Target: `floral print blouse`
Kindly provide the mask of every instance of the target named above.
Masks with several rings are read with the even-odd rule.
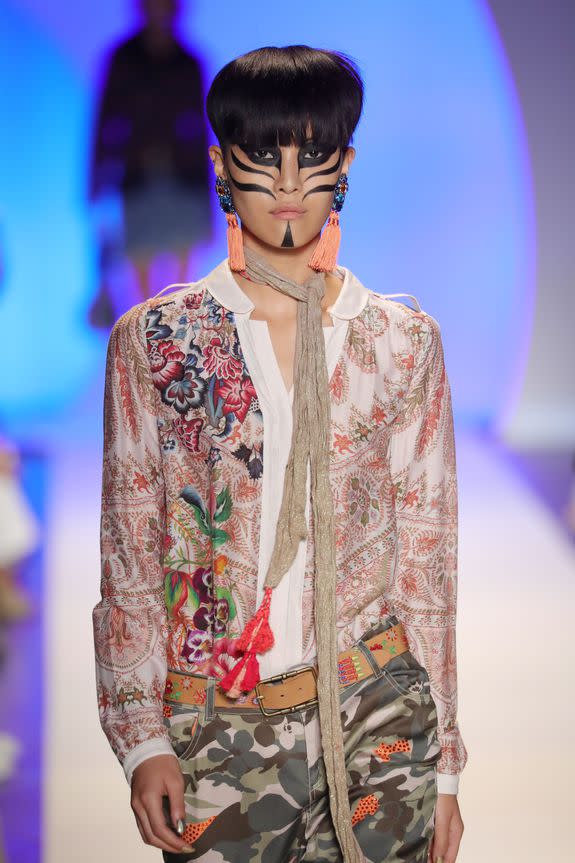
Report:
[[[282,472],[291,426],[291,403],[269,341],[254,337],[254,326],[267,326],[249,318],[255,306],[234,279],[227,257],[200,281],[136,305],[116,322],[110,335],[106,365],[101,523],[101,597],[93,610],[97,693],[101,725],[129,781],[136,766],[156,754],[174,754],[163,720],[162,703],[167,667],[221,678],[234,663],[234,642],[261,599],[281,496]],[[438,791],[455,794],[468,756],[457,724],[456,621],[457,571],[457,483],[452,407],[439,324],[430,314],[368,289],[346,267],[337,267],[344,280],[336,301],[328,309],[335,327],[325,338],[331,402],[330,476],[336,519],[338,649],[345,650],[389,612],[403,621],[412,653],[428,671],[437,713],[442,754],[438,767]],[[262,677],[312,661],[315,655],[313,604],[313,527],[282,584],[286,601],[271,603],[277,648],[261,657]]]

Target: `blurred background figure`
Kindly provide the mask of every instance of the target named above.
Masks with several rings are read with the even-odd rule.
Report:
[[[179,0],[140,0],[138,7],[141,25],[137,32],[112,50],[104,80],[96,116],[90,173],[90,196],[93,203],[99,268],[99,290],[90,311],[90,319],[93,326],[107,327],[131,302],[114,301],[114,276],[125,254],[133,268],[139,301],[153,294],[170,278],[186,281],[192,248],[212,238],[211,187],[207,153],[207,131],[204,116],[204,89],[199,59],[179,39],[176,31],[180,8]],[[155,266],[161,258],[168,259],[172,270],[154,281]],[[120,197],[120,207],[113,206],[116,195]]]
[[[34,516],[23,493],[18,479],[19,457],[16,449],[0,436],[0,625],[8,621],[19,620],[28,615],[31,609],[29,598],[18,583],[18,568],[23,559],[36,547],[38,536],[38,527]]]
[[[0,431],[0,694],[0,704],[6,703],[5,674],[9,660],[14,660],[14,651],[18,651],[19,645],[11,626],[32,618],[32,627],[36,604],[22,585],[22,565],[38,547],[40,532],[39,522],[30,506],[23,486],[21,474],[22,458],[16,445]],[[22,739],[6,727],[6,713],[0,716],[0,802],[3,798],[2,791],[14,776],[23,747]],[[2,295],[8,268],[6,249],[0,220],[0,295]],[[0,804],[0,863],[5,863],[4,834],[2,820],[3,808]]]
[[[564,518],[567,526],[574,538],[575,536],[575,454],[574,452],[571,461],[571,480],[567,497],[564,509]]]
[[[8,653],[8,624],[20,621],[30,616],[32,609],[30,598],[23,590],[18,579],[21,563],[36,548],[39,532],[37,522],[22,490],[18,475],[20,460],[16,449],[0,436],[0,673],[3,672]],[[0,786],[13,776],[22,745],[18,737],[0,727]],[[2,826],[0,821],[0,863],[4,860]]]
[[[39,529],[37,521],[27,501],[21,486],[19,475],[20,469],[20,457],[16,446],[0,431],[0,665],[4,654],[3,645],[3,623],[18,620],[28,616],[31,609],[30,600],[18,583],[18,573],[19,565],[37,545]],[[2,224],[0,220],[0,295],[3,291],[6,268],[6,253],[2,233]],[[2,743],[0,737],[0,781],[2,777]]]

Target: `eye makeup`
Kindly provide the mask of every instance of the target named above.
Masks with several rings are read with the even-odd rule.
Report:
[[[274,146],[254,148],[247,148],[247,145],[237,145],[246,156],[250,164],[239,159],[232,150],[232,159],[237,166],[243,170],[255,173],[267,173],[252,166],[257,165],[281,170],[282,152],[280,146]],[[300,170],[320,166],[329,161],[336,151],[340,150],[338,161],[329,171],[336,170],[341,162],[343,155],[339,147],[332,145],[324,145],[310,141],[298,149],[298,165]]]
[[[311,142],[300,148],[298,155],[298,162],[300,169],[305,168],[318,166],[326,163],[331,158],[338,148],[333,146],[324,147],[321,145]]]
[[[252,163],[269,167],[281,168],[281,149],[278,147],[263,148],[263,147],[258,149],[244,151]],[[254,169],[248,168],[249,171]]]
[[[242,170],[251,172],[261,174],[265,176],[273,176],[266,171],[260,170],[253,167],[240,160],[233,150],[231,150],[231,157],[232,161],[236,166]]]

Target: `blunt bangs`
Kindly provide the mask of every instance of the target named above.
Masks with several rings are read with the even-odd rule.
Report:
[[[280,47],[264,47],[247,53],[231,61],[218,72],[207,94],[206,111],[213,130],[222,148],[234,143],[247,147],[303,145],[308,140],[307,127],[311,127],[314,142],[344,148],[350,144],[362,111],[364,87],[360,72],[354,61],[342,53],[313,48],[303,45]]]

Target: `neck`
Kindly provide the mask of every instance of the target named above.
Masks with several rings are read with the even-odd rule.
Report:
[[[270,265],[279,273],[300,284],[304,284],[315,271],[308,266],[308,262],[319,239],[319,233],[313,240],[301,247],[287,249],[274,247],[261,241],[242,225],[243,239],[244,245],[251,248],[267,260]]]

